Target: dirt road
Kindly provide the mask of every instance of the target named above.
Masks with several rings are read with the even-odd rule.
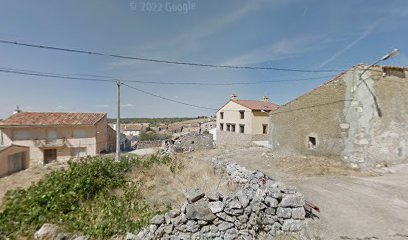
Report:
[[[287,159],[281,159],[273,156],[267,149],[259,147],[241,149],[217,149],[209,151],[190,153],[208,160],[214,157],[231,160],[250,169],[258,169],[279,181],[296,186],[305,196],[307,200],[319,206],[321,211],[317,218],[308,220],[307,232],[312,239],[383,239],[387,240],[396,239],[408,239],[408,164],[392,166],[389,170],[394,173],[380,174],[373,174],[369,172],[360,172],[349,169],[344,165],[329,166],[325,163],[330,160],[321,159],[295,158],[292,162]]]

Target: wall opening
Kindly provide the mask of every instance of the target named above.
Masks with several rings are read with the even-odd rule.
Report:
[[[316,137],[313,137],[309,136],[308,139],[308,148],[311,149],[315,149],[316,147],[317,142]]]
[[[220,119],[223,119],[224,117],[224,112],[220,112]]]
[[[263,134],[267,134],[267,129],[268,125],[267,124],[263,124],[262,127],[262,132]]]
[[[244,133],[245,125],[241,124],[240,126],[239,124],[239,131],[240,133]]]
[[[245,111],[239,111],[240,115],[240,119],[244,119],[244,115]]]

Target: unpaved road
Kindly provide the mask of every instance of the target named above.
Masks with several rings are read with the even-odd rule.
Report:
[[[389,169],[394,172],[370,177],[368,173],[360,173],[342,169],[338,171],[322,168],[322,174],[317,171],[312,174],[299,171],[299,167],[302,168],[302,159],[294,161],[293,165],[299,164],[292,167],[290,162],[286,166],[279,163],[280,159],[272,156],[267,149],[259,147],[252,147],[243,149],[218,149],[202,152],[189,153],[206,160],[214,158],[231,160],[250,169],[259,169],[273,178],[286,184],[294,185],[305,195],[306,199],[320,207],[321,212],[316,219],[309,219],[306,230],[311,239],[380,239],[391,240],[408,239],[408,164],[393,166]],[[313,168],[319,169],[321,164],[314,162]],[[292,168],[297,170],[292,172],[286,170]],[[309,168],[305,167],[305,172]]]

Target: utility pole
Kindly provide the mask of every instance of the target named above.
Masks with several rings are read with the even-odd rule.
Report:
[[[120,80],[118,80],[116,81],[117,87],[117,111],[116,128],[116,154],[115,161],[120,161],[120,84],[121,86]]]

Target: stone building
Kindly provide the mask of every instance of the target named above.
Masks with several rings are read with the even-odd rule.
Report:
[[[274,150],[282,154],[308,154],[338,157],[357,166],[366,166],[386,162],[403,162],[408,160],[408,100],[406,96],[408,89],[407,68],[387,66],[377,66],[357,65],[341,74],[332,80],[289,102],[270,114],[270,144]]]
[[[217,116],[216,121],[217,125],[217,129],[216,133],[217,139],[216,141],[217,145],[249,145],[253,141],[267,141],[268,130],[269,112],[276,110],[278,105],[271,103],[267,97],[263,97],[261,101],[249,100],[243,100],[237,99],[237,95],[233,95],[227,103],[217,111]]]
[[[66,160],[72,157],[92,156],[112,150],[115,143],[115,139],[109,130],[106,113],[75,113],[53,112],[21,112],[12,115],[6,119],[0,122],[0,145],[7,146],[16,145],[29,147],[29,160],[28,167],[37,164],[41,165],[56,160]]]

